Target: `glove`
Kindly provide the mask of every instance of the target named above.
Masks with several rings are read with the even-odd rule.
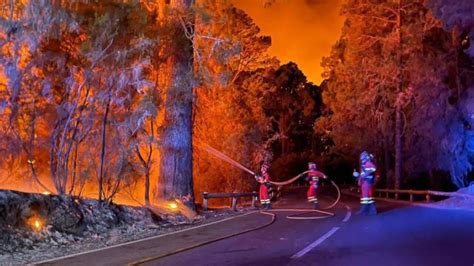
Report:
[[[271,183],[267,182],[265,182],[265,186],[269,189],[271,188]]]

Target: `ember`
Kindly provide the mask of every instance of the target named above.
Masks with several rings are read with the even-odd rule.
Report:
[[[35,229],[37,230],[41,229],[41,222],[39,220],[35,220],[34,225]]]
[[[169,208],[172,209],[177,209],[178,207],[178,205],[176,203],[172,202],[168,204]]]
[[[34,216],[29,219],[28,220],[27,224],[32,227],[33,230],[39,232],[37,231],[41,231],[44,226],[44,223],[42,219],[36,216]]]

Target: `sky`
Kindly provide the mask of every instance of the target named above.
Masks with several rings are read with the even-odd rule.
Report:
[[[270,49],[270,54],[277,56],[282,64],[292,61],[298,64],[299,68],[303,71],[310,81],[316,84],[320,84],[322,80],[321,74],[322,70],[320,64],[322,57],[330,54],[331,47],[339,38],[343,22],[343,17],[339,16],[342,0],[232,0],[233,4],[244,11],[251,16],[256,23],[261,29],[263,34],[272,36],[272,46]],[[270,5],[267,3],[274,3]]]

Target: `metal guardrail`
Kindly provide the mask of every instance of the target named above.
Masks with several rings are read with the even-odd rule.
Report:
[[[409,194],[409,201],[412,202],[414,201],[414,195],[423,195],[426,202],[431,202],[433,196],[442,197],[452,197],[473,198],[474,200],[474,195],[465,194],[457,192],[446,192],[427,190],[406,190],[386,189],[376,189],[375,192],[376,196],[378,194],[382,198],[384,193],[386,198],[390,198],[390,195],[393,195],[393,198],[399,200],[399,195],[404,194]],[[360,188],[356,187],[350,187],[350,191],[354,191],[360,193]]]
[[[231,198],[231,209],[235,211],[237,206],[237,202],[238,198],[245,197],[251,197],[252,199],[252,207],[255,207],[255,203],[258,197],[258,193],[254,191],[254,192],[233,193],[212,193],[204,192],[202,193],[203,201],[203,209],[206,210],[208,209],[208,199],[213,198]]]

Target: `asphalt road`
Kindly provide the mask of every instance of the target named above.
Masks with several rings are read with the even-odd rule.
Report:
[[[474,266],[474,212],[454,210],[444,210],[398,205],[393,203],[377,202],[379,212],[378,216],[360,216],[355,214],[359,206],[357,198],[348,196],[342,198],[340,204],[334,209],[335,215],[329,218],[317,220],[290,220],[285,217],[291,212],[275,212],[276,218],[273,223],[270,215],[254,213],[223,222],[137,243],[85,254],[48,263],[48,265],[124,265],[131,263],[144,262],[141,265],[291,265],[460,265]],[[304,191],[287,194],[274,208],[295,208],[310,207],[304,200]],[[204,245],[207,241],[258,227],[269,224],[260,229]],[[171,253],[193,246],[198,247],[157,259],[161,255]],[[323,205],[329,203],[323,200]]]

